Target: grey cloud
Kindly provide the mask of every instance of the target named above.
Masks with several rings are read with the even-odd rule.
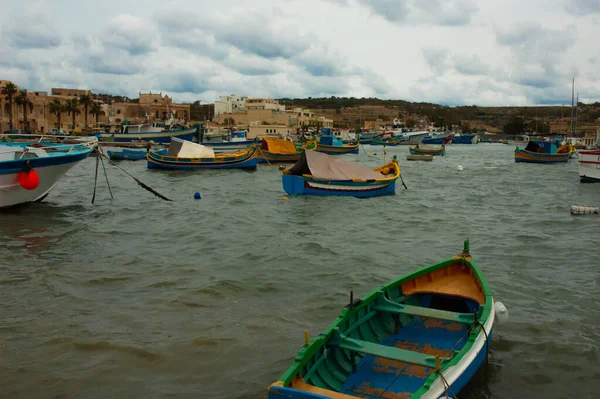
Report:
[[[580,16],[583,16],[591,14],[600,13],[600,1],[596,0],[569,0],[565,2],[565,8],[569,13]]]
[[[441,48],[435,47],[428,47],[421,50],[424,58],[426,62],[429,66],[432,71],[437,75],[441,75],[445,73],[448,69],[448,59],[450,54],[449,50]]]
[[[410,11],[409,0],[359,0],[362,4],[371,9],[374,13],[379,15],[392,22],[402,22],[406,20]]]
[[[440,0],[357,0],[362,4],[389,21],[397,23],[428,24],[447,26],[459,26],[469,24],[473,15],[479,10],[477,6],[472,0],[448,0],[444,1]]]
[[[25,23],[19,20],[8,26],[3,29],[3,37],[9,44],[17,49],[46,49],[56,47],[60,45],[62,41],[61,35],[52,27],[43,21],[31,23]]]
[[[483,75],[489,72],[489,66],[481,61],[481,59],[476,55],[469,56],[453,55],[453,61],[454,67],[457,72],[463,75]]]
[[[115,47],[123,49],[132,55],[139,55],[146,54],[154,50],[154,42],[158,33],[154,30],[152,25],[137,17],[121,14],[111,20],[107,28],[101,38],[106,47]]]

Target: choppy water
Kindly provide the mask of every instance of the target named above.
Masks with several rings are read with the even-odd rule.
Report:
[[[45,201],[0,217],[0,396],[14,398],[265,398],[267,386],[286,370],[302,344],[304,328],[313,336],[321,332],[347,303],[350,289],[359,297],[400,274],[459,253],[463,239],[470,236],[472,254],[483,269],[498,300],[509,308],[510,322],[495,328],[487,380],[482,370],[462,393],[460,398],[591,398],[600,388],[600,286],[600,216],[570,216],[569,205],[600,205],[600,185],[579,184],[576,158],[567,165],[514,164],[512,146],[483,144],[474,146],[449,146],[447,156],[427,163],[405,161],[406,147],[389,148],[387,156],[398,154],[408,191],[398,187],[396,196],[370,199],[302,197],[284,201],[279,170],[264,164],[255,172],[227,171],[164,172],[147,170],[144,162],[124,162],[119,165],[176,202],[164,202],[152,196],[112,166],[108,170],[115,198],[110,202],[105,183],[99,187],[95,205],[91,205],[95,159],[90,158],[68,174]],[[370,147],[378,156],[346,155],[374,167],[382,162],[382,147]],[[204,196],[200,202],[192,198],[197,190]]]

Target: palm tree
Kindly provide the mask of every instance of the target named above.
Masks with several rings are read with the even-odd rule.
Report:
[[[49,112],[57,116],[58,124],[58,129],[60,133],[61,125],[61,115],[64,111],[65,113],[65,108],[63,104],[61,103],[59,99],[55,98],[49,105]]]
[[[12,83],[6,83],[4,87],[2,88],[1,93],[1,94],[6,96],[8,100],[9,108],[9,118],[10,116],[9,123],[10,129],[12,132],[13,126],[13,96],[15,96],[16,95],[18,90],[16,85]]]
[[[88,107],[93,103],[93,102],[92,98],[88,95],[83,95],[79,97],[79,102],[84,108],[84,127],[87,128]]]
[[[103,113],[100,103],[96,101],[93,101],[91,104],[90,109],[90,113],[96,116],[96,124],[97,126],[98,122],[99,115]]]
[[[73,98],[71,99],[67,99],[65,105],[65,110],[66,112],[70,112],[72,115],[72,130],[74,130],[76,125],[75,122],[76,114],[80,113],[79,106],[79,102],[77,98]]]
[[[27,109],[28,107],[31,113],[33,110],[33,103],[29,99],[27,95],[27,90],[25,89],[21,89],[23,90],[19,90],[17,97],[16,96],[15,101],[17,105],[22,107],[23,108],[24,116],[24,130],[27,132],[29,129],[27,118]]]

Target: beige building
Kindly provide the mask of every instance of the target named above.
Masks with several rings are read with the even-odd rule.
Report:
[[[151,93],[145,94],[140,93],[138,102],[110,104],[100,101],[103,112],[98,118],[99,125],[117,125],[127,120],[134,123],[161,118],[165,118],[170,112],[181,122],[187,122],[190,114],[190,104],[175,104],[169,96]],[[28,91],[28,97],[33,104],[33,110],[26,109],[29,128],[34,131],[42,133],[48,132],[58,128],[68,132],[76,128],[83,128],[85,124],[84,108],[79,106],[80,111],[75,118],[75,127],[72,126],[72,116],[70,112],[62,112],[60,127],[58,123],[58,117],[49,111],[49,104],[57,99],[63,104],[69,99],[91,94],[90,90],[85,90],[62,88],[52,88],[50,94],[43,91]],[[0,96],[0,121],[1,131],[8,130],[10,117],[9,106],[5,96]],[[25,129],[24,122],[23,108],[17,105],[13,98],[13,129]],[[96,121],[96,115],[88,114],[87,121],[89,126],[94,126]],[[0,80],[0,87],[11,81]]]
[[[184,123],[189,122],[190,110],[190,104],[175,104],[168,95],[163,96],[162,93],[156,94],[150,93],[139,93],[139,98],[137,103],[114,103],[108,110],[108,119],[110,124],[119,124],[126,121],[135,122],[140,122],[145,120],[166,119],[171,113],[177,119]]]

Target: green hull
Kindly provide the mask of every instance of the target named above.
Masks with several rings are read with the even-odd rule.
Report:
[[[324,332],[304,346],[297,355],[293,364],[269,390],[269,398],[323,398],[383,397],[420,398],[424,396],[444,394],[444,385],[449,385],[455,394],[465,385],[483,361],[490,340],[494,314],[492,294],[483,274],[468,253],[468,241],[465,241],[465,251],[460,255],[420,269],[378,288],[360,300],[351,302]]]

